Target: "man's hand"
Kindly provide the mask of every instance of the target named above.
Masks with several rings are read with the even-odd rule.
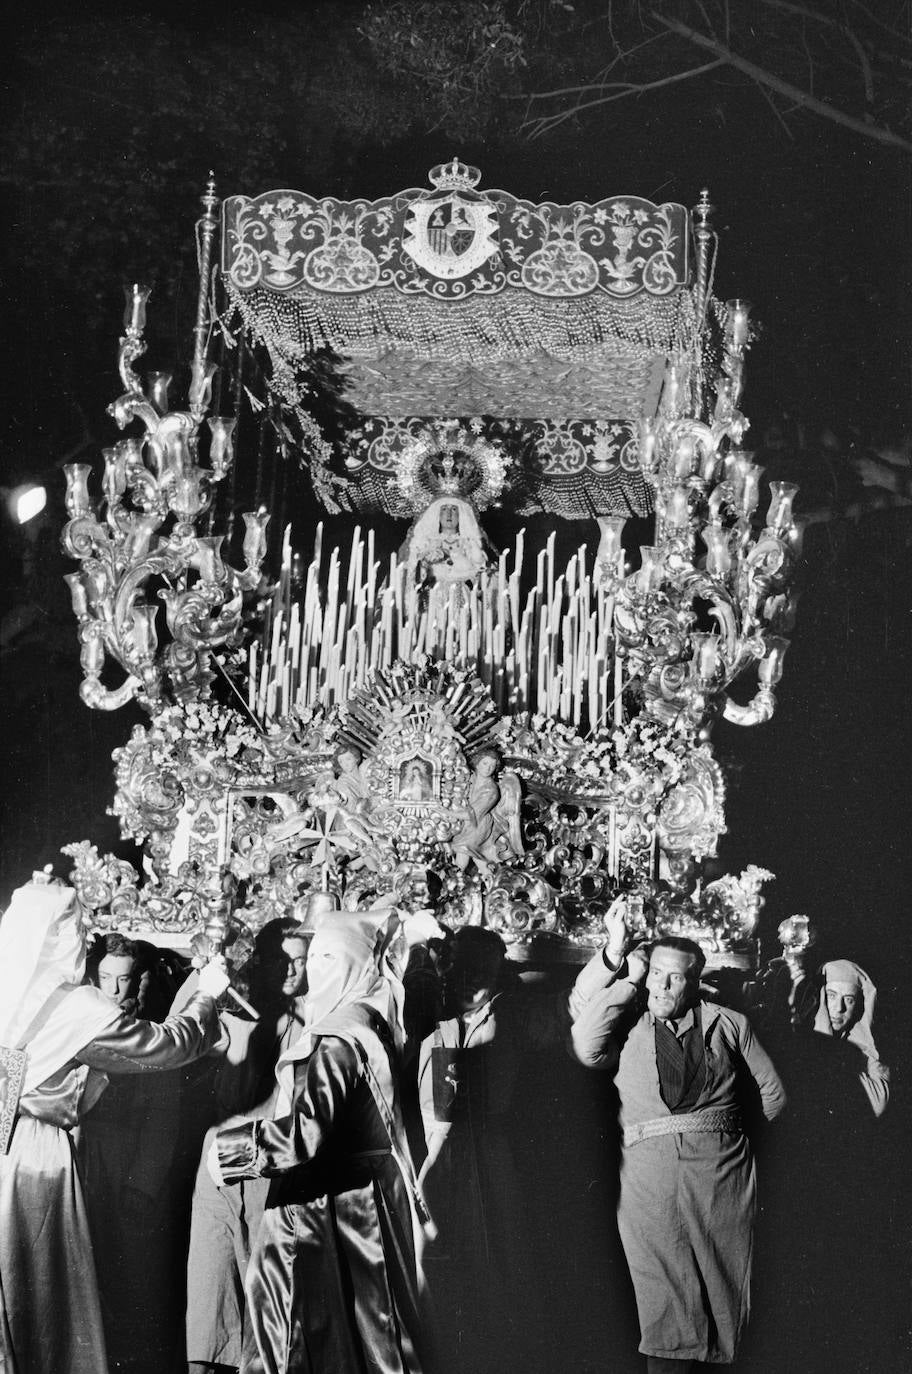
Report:
[[[412,913],[400,913],[402,922],[404,937],[409,949],[420,944],[427,944],[431,939],[444,939],[445,932],[436,919],[432,910],[428,908],[419,910]]]
[[[198,986],[199,992],[216,999],[228,988],[230,980],[227,974],[224,956],[216,955],[203,967],[199,975]]]
[[[629,934],[626,922],[626,897],[621,895],[615,899],[604,918],[604,924],[607,934],[607,940],[602,954],[607,965],[613,969],[619,968],[624,956]]]

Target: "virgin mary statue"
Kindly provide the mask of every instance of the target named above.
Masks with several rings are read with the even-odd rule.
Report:
[[[411,578],[418,583],[429,582],[445,587],[451,584],[474,581],[486,566],[488,561],[483,548],[481,532],[474,509],[466,500],[453,496],[446,496],[433,501],[414,523],[407,537],[403,550]]]

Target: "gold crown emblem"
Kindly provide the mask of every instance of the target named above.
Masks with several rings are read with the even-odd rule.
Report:
[[[481,178],[481,169],[464,164],[455,157],[448,163],[440,164],[434,167],[429,173],[429,179],[436,190],[455,190],[470,191],[476,188]]]

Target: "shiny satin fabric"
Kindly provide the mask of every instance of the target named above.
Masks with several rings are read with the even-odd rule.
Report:
[[[108,1369],[91,1238],[71,1132],[106,1087],[106,1074],[180,1067],[213,1046],[220,1033],[213,999],[199,996],[188,1005],[185,1014],[158,1025],[129,1017],[115,1009],[116,1022],[88,1044],[73,1044],[71,1061],[22,1098],[8,1153],[0,1159],[0,1374],[107,1374]]]
[[[329,1036],[319,1039],[309,1058],[296,1064],[293,1113],[283,1119],[232,1128],[219,1134],[219,1156],[226,1179],[260,1176],[273,1177],[268,1203],[248,1272],[246,1296],[257,1353],[244,1356],[242,1374],[421,1374],[426,1367],[418,1348],[423,1336],[410,1202],[404,1178],[391,1153],[389,1137],[366,1078],[363,1059],[350,1044]],[[387,1059],[384,1088],[393,1096],[392,1071]]]
[[[23,1101],[7,1155],[0,1158],[0,1371],[4,1374],[107,1374],[108,1367],[88,1221],[68,1128],[77,1120],[88,1081],[95,1092],[105,1084],[84,1067],[72,1065]]]

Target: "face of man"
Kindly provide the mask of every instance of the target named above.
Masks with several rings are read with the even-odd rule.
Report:
[[[98,968],[98,987],[105,995],[118,1006],[122,1006],[136,994],[136,960],[130,955],[106,955],[100,962]]]
[[[456,939],[449,954],[449,962],[444,971],[444,1001],[448,1010],[457,1015],[465,1015],[477,1010],[491,1000],[497,989],[502,969],[502,958],[493,955],[489,957],[467,956]]]
[[[283,969],[282,996],[292,998],[301,995],[306,988],[307,940],[295,937],[283,939],[281,948],[280,965]]]
[[[656,1018],[664,1020],[675,1020],[685,1013],[697,1000],[699,983],[695,957],[687,952],[660,946],[652,951],[646,981],[648,996],[648,1009]]]
[[[832,1028],[837,1036],[849,1030],[861,1014],[862,997],[857,985],[839,982],[826,984],[825,991],[826,1006]]]

